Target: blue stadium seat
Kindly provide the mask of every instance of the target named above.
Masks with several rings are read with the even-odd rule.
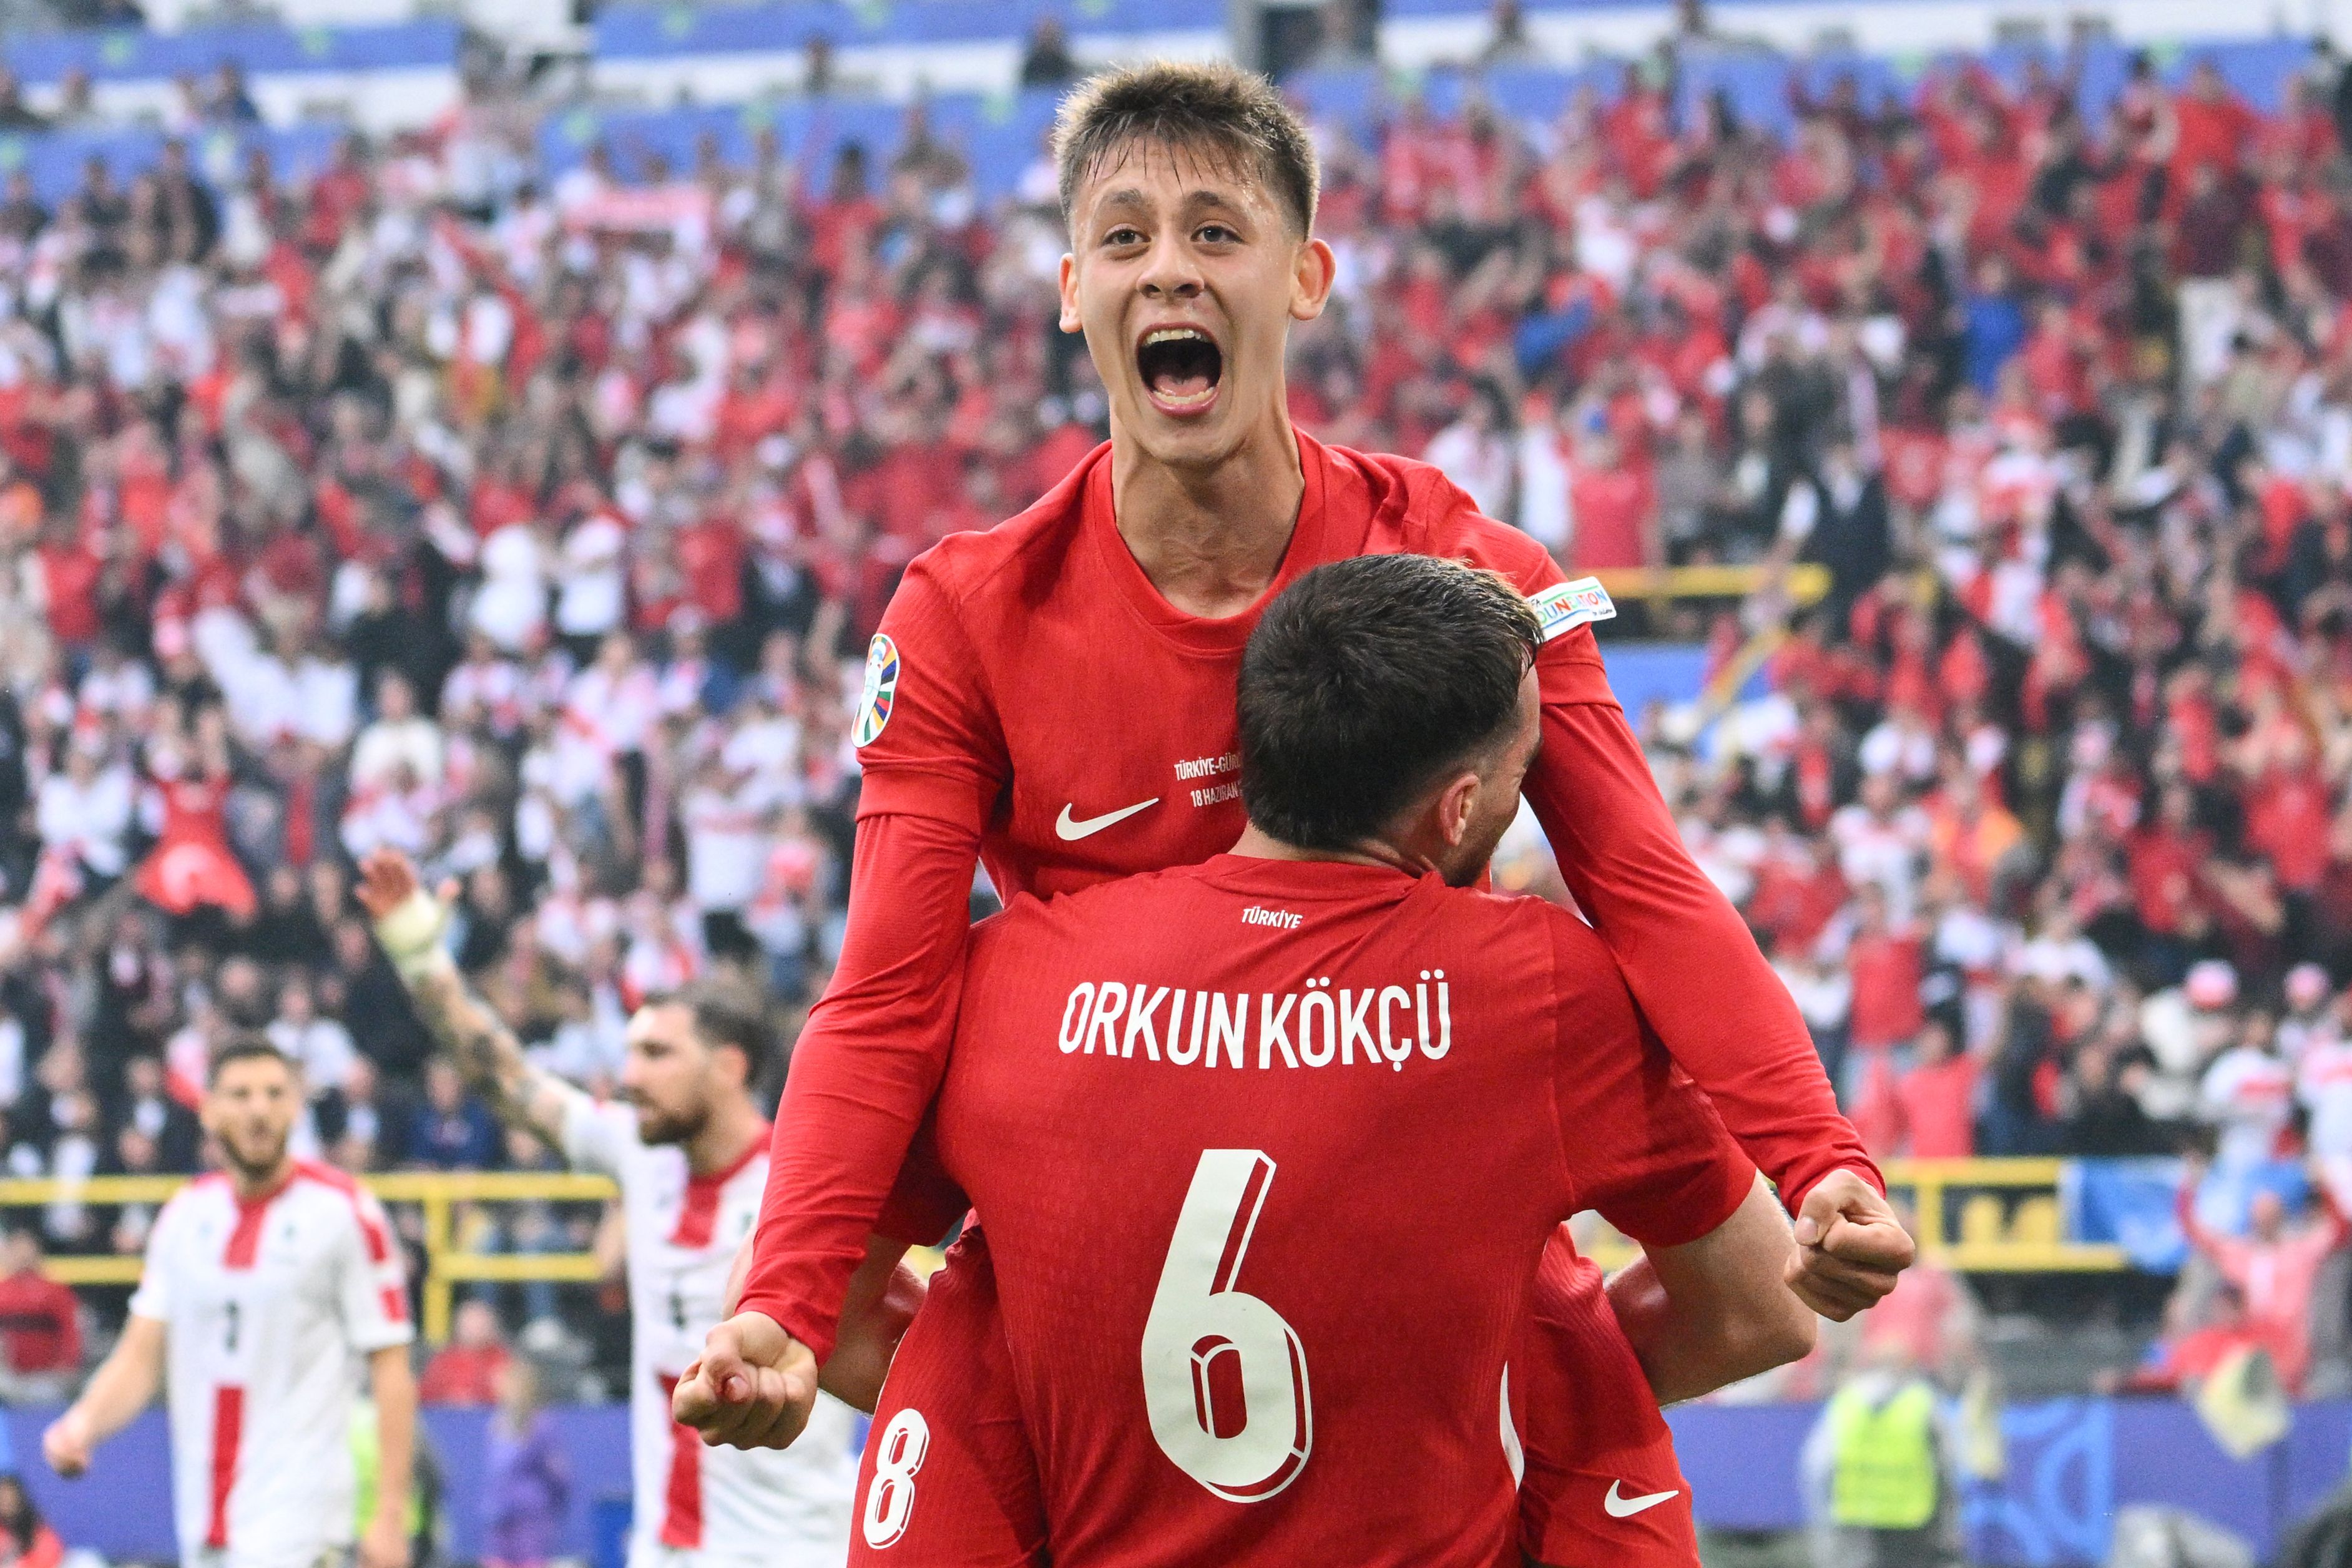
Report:
[[[250,75],[442,67],[455,68],[460,43],[460,26],[454,21],[434,19],[383,26],[294,28],[265,24],[198,28],[172,34],[141,31],[71,32],[13,37],[0,47],[11,68],[27,84],[52,84],[78,67],[98,82],[166,80],[183,75],[203,75],[235,61]]]
[[[132,128],[26,133],[0,133],[0,174],[26,172],[40,200],[53,205],[79,187],[86,163],[93,155],[102,160],[117,181],[124,184],[157,163],[168,137],[158,129]],[[197,171],[218,185],[241,174],[251,148],[266,149],[279,180],[307,180],[325,168],[346,130],[331,124],[313,123],[284,128],[253,127],[206,130],[187,138]]]
[[[1141,33],[1223,25],[1222,5],[1205,22],[1202,0],[1016,0],[980,6],[962,0],[898,0],[894,4],[849,4],[843,0],[772,0],[766,4],[685,7],[625,4],[602,11],[594,23],[593,55],[602,59],[655,58],[666,56],[799,49],[811,36],[822,36],[836,47],[930,45],[1024,37],[1041,16],[1057,16],[1071,33]]]

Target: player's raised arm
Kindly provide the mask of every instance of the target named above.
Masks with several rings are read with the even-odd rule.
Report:
[[[562,1149],[566,1111],[582,1092],[530,1063],[512,1033],[468,987],[441,942],[449,917],[446,901],[423,888],[413,864],[396,850],[378,849],[363,859],[355,897],[373,921],[376,936],[409,994],[422,1023],[452,1058],[469,1085],[486,1098],[503,1122],[529,1130],[555,1149]]]
[[[87,1470],[96,1447],[134,1418],[154,1397],[162,1381],[166,1339],[164,1322],[132,1312],[115,1347],[93,1375],[79,1399],[46,1430],[43,1439],[44,1457],[58,1474],[71,1479]]]
[[[1639,1006],[1678,1064],[1709,1094],[1728,1130],[1775,1184],[1798,1222],[1789,1284],[1814,1310],[1841,1321],[1887,1293],[1916,1253],[1883,1194],[1883,1178],[1836,1101],[1794,1000],[1769,967],[1737,911],[1690,858],[1622,710],[1611,695],[1589,632],[1576,626],[1551,638],[1538,665],[1543,683],[1543,743],[1524,791],[1557,850],[1564,879],[1614,956]]]
[[[919,1242],[935,1241],[962,1211],[943,1190],[895,1194],[911,1144],[945,1070],[961,991],[971,889],[983,829],[1010,781],[1010,766],[980,665],[934,552],[916,561],[894,595],[868,657],[867,694],[856,725],[863,777],[843,949],[831,983],[795,1045],[771,1153],[770,1174],[741,1310],[768,1317],[824,1361],[830,1356],[851,1278],[866,1259],[873,1233]]]

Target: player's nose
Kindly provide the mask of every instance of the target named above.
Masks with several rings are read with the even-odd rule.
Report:
[[[1189,299],[1200,293],[1203,282],[1195,258],[1178,234],[1162,234],[1153,240],[1139,278],[1139,288],[1147,299]]]

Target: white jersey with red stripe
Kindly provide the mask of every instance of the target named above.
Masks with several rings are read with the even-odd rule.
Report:
[[[768,1140],[763,1132],[732,1170],[692,1177],[681,1148],[649,1145],[639,1138],[635,1111],[578,1095],[569,1105],[564,1126],[564,1153],[574,1167],[613,1175],[622,1191],[633,1323],[631,1403],[635,1505],[629,1568],[683,1563],[761,1564],[761,1568],[837,1568],[846,1556],[857,1461],[855,1414],[835,1399],[822,1394],[804,1436],[784,1451],[708,1447],[670,1415],[670,1391],[679,1374],[700,1355],[706,1333],[719,1321],[735,1251],[756,1222],[768,1173]]]
[[[164,1325],[176,1521],[184,1562],[205,1561],[242,1568],[310,1568],[354,1539],[355,1477],[348,1434],[362,1355],[412,1340],[401,1258],[377,1201],[340,1171],[302,1161],[274,1193],[245,1203],[224,1173],[198,1177],[166,1204],[150,1235],[142,1276],[129,1310]]]

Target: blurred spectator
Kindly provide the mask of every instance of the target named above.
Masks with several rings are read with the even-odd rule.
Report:
[[[2199,1117],[2219,1130],[2218,1163],[2226,1171],[2250,1170],[2286,1152],[2281,1145],[2289,1133],[2294,1099],[2293,1068],[2276,1054],[2274,1024],[2268,1014],[2255,1011],[2245,1018],[2235,1042],[2215,1058],[2203,1077],[2199,1094]]]
[[[1075,80],[1081,74],[1079,66],[1070,51],[1061,18],[1049,13],[1039,16],[1032,27],[1023,54],[1018,82],[1024,89],[1055,88]]]
[[[289,978],[279,989],[277,1015],[265,1032],[270,1043],[301,1068],[306,1088],[313,1099],[345,1089],[357,1058],[351,1033],[337,1020],[318,1016],[311,982],[299,974]]]
[[[1491,34],[1477,54],[1480,65],[1519,65],[1535,63],[1542,59],[1542,51],[1529,35],[1520,0],[1495,0],[1490,11]]]
[[[1974,1120],[1979,1063],[1962,1048],[1948,1020],[1938,1017],[1927,1020],[1916,1040],[1912,1067],[1893,1084],[1900,1132],[1895,1150],[1909,1157],[1927,1159],[1963,1159],[1974,1154]]]
[[[1946,1425],[1937,1391],[1896,1340],[1881,1340],[1867,1349],[1864,1366],[1832,1393],[1805,1445],[1800,1462],[1815,1545],[1813,1561],[1822,1568],[1934,1568],[1958,1562],[1958,1443]]]
[[[0,130],[20,132],[42,129],[47,122],[23,101],[21,84],[13,71],[0,68]]]
[[[2290,1225],[2284,1202],[2273,1190],[2256,1189],[2249,1203],[2249,1233],[2242,1237],[2214,1233],[2198,1218],[2196,1197],[2207,1172],[2203,1160],[2192,1158],[2176,1210],[2192,1249],[2207,1259],[2243,1300],[2245,1320],[2272,1339],[2280,1383],[2292,1393],[2301,1387],[2309,1356],[2313,1322],[2314,1289],[2323,1265],[2352,1235],[2352,1229],[2323,1189],[2315,1194],[2316,1213],[2310,1219]]]
[[[129,1058],[124,1066],[124,1098],[111,1114],[117,1126],[133,1131],[152,1145],[155,1168],[167,1173],[194,1173],[197,1168],[203,1136],[194,1110],[171,1094],[165,1067],[160,1056],[143,1053]]]
[[[417,1109],[405,1145],[406,1159],[419,1167],[442,1170],[478,1170],[496,1168],[501,1162],[502,1141],[494,1116],[465,1087],[455,1068],[443,1058],[436,1057],[425,1063],[424,1073],[424,1103]]]
[[[58,1568],[66,1562],[67,1552],[59,1537],[45,1521],[18,1475],[0,1473],[0,1551],[13,1568]]]
[[[2167,1303],[2164,1329],[2149,1345],[2141,1363],[2119,1377],[2111,1375],[2096,1380],[2103,1389],[2122,1393],[2170,1394],[2193,1389],[2234,1359],[2256,1351],[2270,1358],[2274,1367],[2291,1364],[2299,1357],[2303,1336],[2290,1325],[2249,1315],[2242,1288],[2225,1279],[2209,1292],[2176,1291]]]
[[[5,1352],[7,1377],[6,1396],[11,1403],[37,1403],[59,1399],[69,1394],[81,1371],[82,1347],[79,1304],[73,1289],[44,1274],[39,1241],[31,1229],[11,1228],[0,1243],[0,1352]]]
[[[205,100],[205,118],[215,122],[236,125],[257,123],[261,118],[260,110],[249,92],[242,64],[235,59],[222,61],[215,70]]]
[[[540,1370],[529,1356],[509,1357],[498,1368],[498,1411],[490,1422],[486,1448],[486,1479],[483,1495],[487,1531],[483,1562],[493,1568],[541,1568],[557,1555],[568,1516],[572,1489],[568,1461],[551,1416],[543,1407]]]
[[[419,1379],[420,1402],[434,1405],[488,1406],[503,1403],[500,1388],[502,1377],[519,1363],[505,1343],[496,1312],[488,1301],[477,1299],[461,1301],[452,1314],[450,1341],[433,1353]]]
[[[1313,69],[1346,69],[1372,61],[1377,52],[1377,24],[1373,0],[1321,0],[1317,9],[1318,46],[1308,63]]]

